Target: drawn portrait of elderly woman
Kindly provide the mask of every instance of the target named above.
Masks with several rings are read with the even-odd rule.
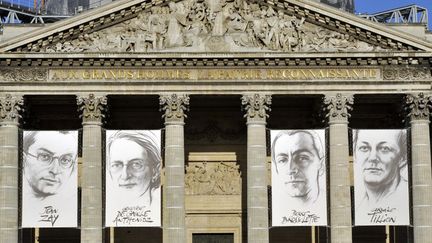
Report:
[[[160,131],[118,130],[120,131],[107,131],[106,139],[106,226],[155,226],[160,223],[160,183],[161,165],[160,142]]]

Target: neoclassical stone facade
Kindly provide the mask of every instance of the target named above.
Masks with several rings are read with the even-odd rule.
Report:
[[[234,234],[232,242],[318,242],[348,243],[380,241],[391,231],[390,243],[406,242],[429,243],[432,235],[432,187],[429,122],[432,103],[432,43],[315,2],[303,0],[258,1],[250,0],[220,0],[151,1],[118,1],[0,44],[0,243],[32,242],[36,231],[42,242],[159,242],[170,243],[195,242],[194,236]],[[80,228],[65,230],[60,237],[48,229],[20,229],[20,177],[20,130],[76,129],[82,132],[80,159]],[[104,129],[163,129],[164,139],[162,225],[160,229],[138,228],[134,229],[104,228],[104,206]],[[350,130],[358,128],[384,129],[393,128],[407,128],[410,132],[411,156],[412,224],[408,226],[365,228],[354,227],[352,192]],[[271,210],[268,129],[303,129],[326,128],[328,143],[328,227],[271,227],[269,217]],[[209,173],[197,176],[198,171]],[[213,200],[227,200],[217,204]]]

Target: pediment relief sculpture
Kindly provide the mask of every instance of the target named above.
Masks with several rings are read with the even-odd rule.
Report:
[[[179,2],[170,2],[168,6],[156,6],[139,13],[137,17],[102,30],[87,34],[82,34],[76,39],[61,42],[44,47],[40,50],[32,51],[53,52],[249,52],[270,51],[293,52],[306,52],[310,51],[327,52],[371,51],[382,49],[358,40],[351,35],[339,33],[307,22],[303,19],[285,14],[282,10],[277,11],[272,7],[249,3],[245,0],[186,0]]]

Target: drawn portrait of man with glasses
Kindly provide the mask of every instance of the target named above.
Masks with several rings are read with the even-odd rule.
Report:
[[[160,131],[144,131],[121,130],[117,131],[107,131],[106,156],[106,166],[107,170],[106,181],[106,226],[155,226],[159,225],[160,217],[160,185],[161,165],[160,142]]]
[[[23,161],[22,167],[23,199],[23,226],[36,227],[61,227],[76,226],[77,198],[77,165],[78,135],[76,131],[25,131],[23,138],[23,151],[22,155]]]

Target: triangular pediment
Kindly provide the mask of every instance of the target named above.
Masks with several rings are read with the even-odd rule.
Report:
[[[322,52],[347,52],[404,51],[410,50],[423,51],[432,51],[432,44],[405,33],[398,32],[348,13],[317,3],[305,0],[256,1],[252,0],[194,0],[172,1],[152,1],[137,0],[133,1],[117,1],[99,8],[56,23],[36,31],[0,44],[0,52],[66,52],[70,53],[81,52],[135,52],[144,53],[167,52]]]

